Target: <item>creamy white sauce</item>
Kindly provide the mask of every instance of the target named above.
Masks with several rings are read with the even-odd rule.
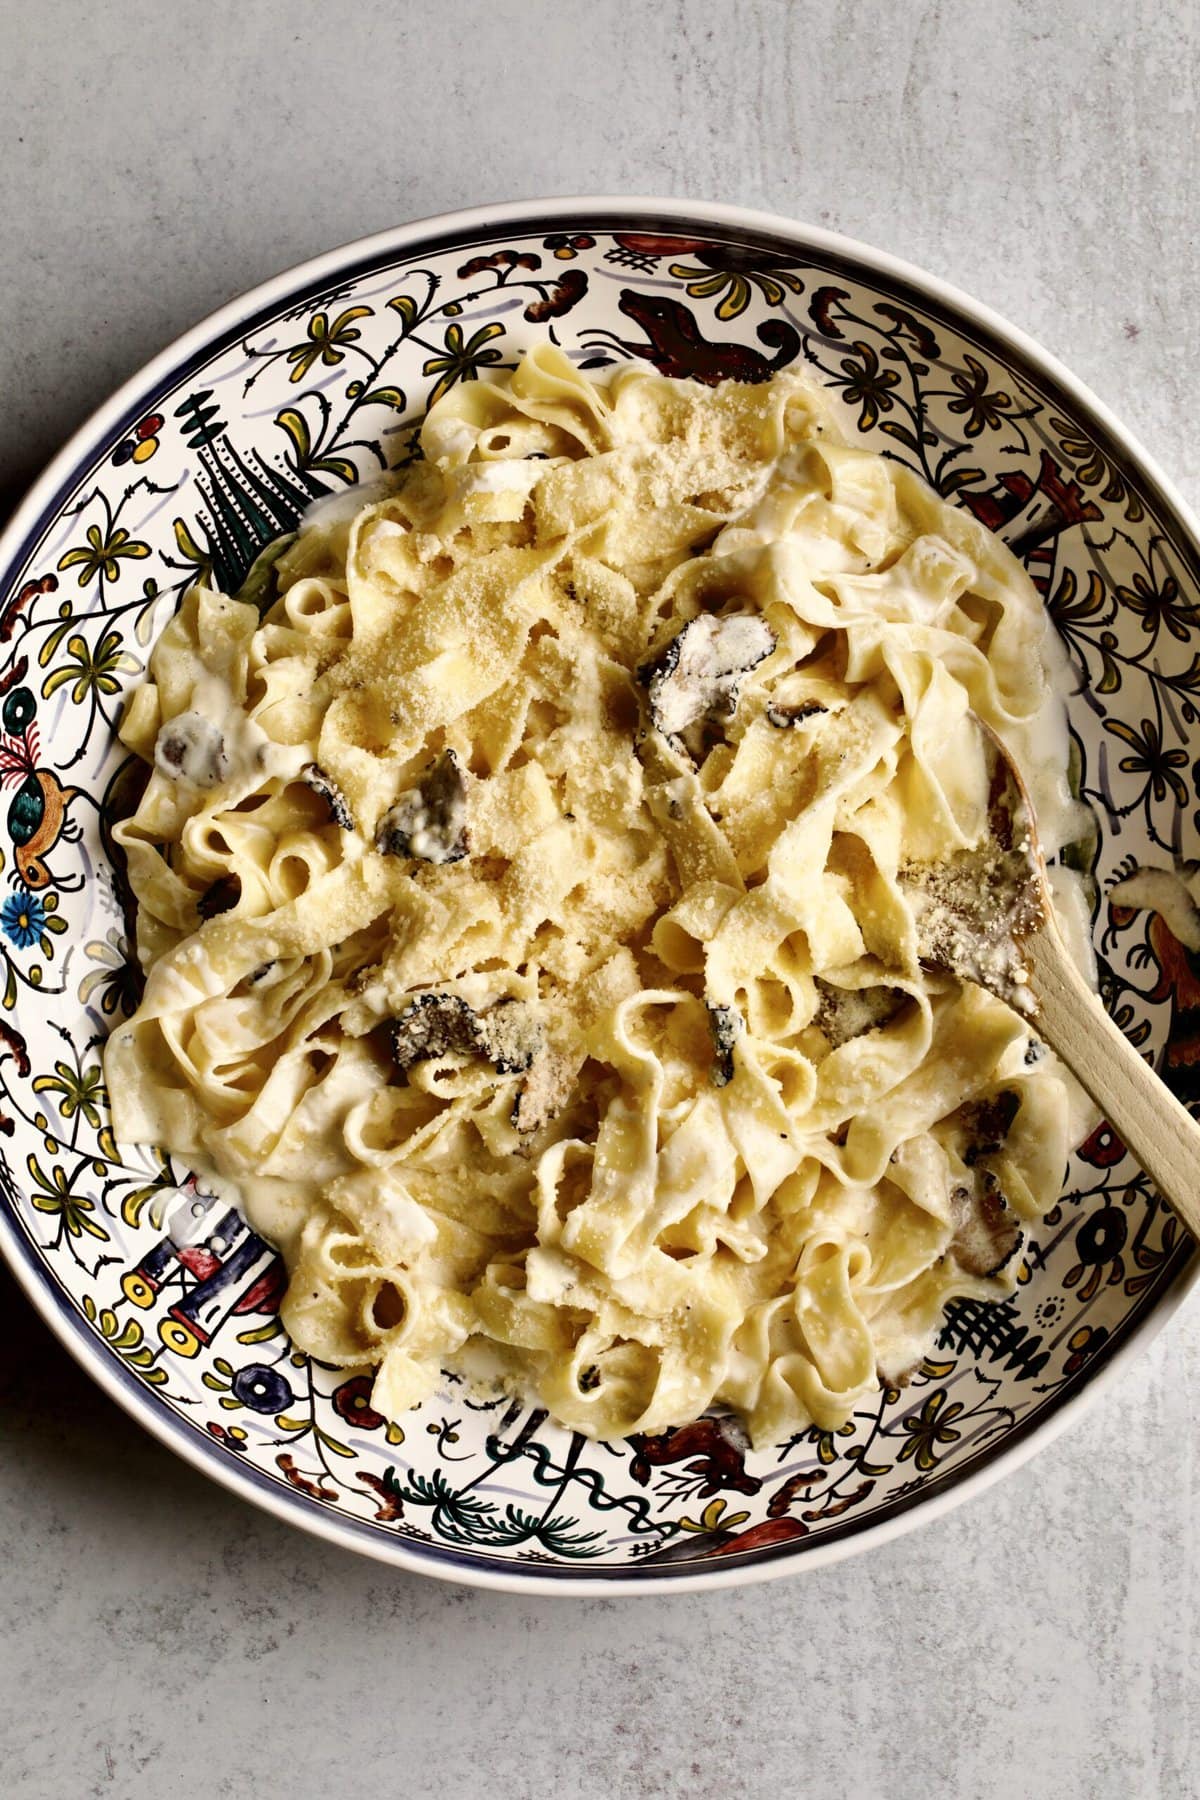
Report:
[[[436,416],[426,420],[421,430],[421,445],[427,461],[454,464],[466,460],[475,448],[479,437],[479,430],[459,419],[450,418],[440,421]]]
[[[450,475],[450,486],[452,494],[461,500],[475,493],[529,492],[545,474],[545,464],[541,461],[510,458],[503,458],[485,462],[473,463],[455,470]]]
[[[414,1254],[437,1239],[437,1227],[423,1208],[408,1194],[385,1184],[379,1195],[380,1204],[386,1215],[393,1240],[405,1245],[409,1254]]]
[[[385,476],[369,481],[361,482],[346,489],[316,499],[306,508],[299,521],[298,530],[304,532],[316,526],[328,530],[339,524],[352,522],[363,509],[385,498],[396,490],[397,483],[394,477]]]
[[[196,711],[190,710],[173,717],[162,725],[155,744],[155,765],[161,775],[172,781],[184,781],[194,786],[207,789],[219,785],[228,774],[228,759],[221,727]]]
[[[235,1175],[219,1168],[215,1161],[194,1150],[185,1158],[202,1189],[210,1193],[224,1205],[236,1209],[254,1232],[280,1251],[289,1252],[297,1239],[309,1214],[309,1201],[303,1190],[295,1184],[240,1172]]]
[[[1069,740],[1066,697],[1078,689],[1078,677],[1069,660],[1065,647],[1048,619],[1040,647],[1041,659],[1054,700],[1012,733],[1006,733],[1033,805],[1043,852],[1049,857],[1081,835],[1091,816],[1086,806],[1072,798],[1068,782]]]
[[[181,774],[199,787],[210,787],[222,782],[252,786],[264,776],[294,779],[308,759],[304,745],[292,746],[275,743],[257,722],[247,715],[226,678],[213,670],[198,668],[194,677],[191,709],[164,722],[157,737],[155,767],[171,780],[178,780]],[[174,767],[164,759],[163,748],[174,732],[181,732],[189,744],[182,768]],[[205,778],[209,767],[219,770],[212,778]]]
[[[1092,934],[1092,920],[1083,882],[1077,872],[1060,864],[1047,867],[1047,880],[1053,904],[1055,919],[1072,960],[1093,989],[1098,988],[1098,972]]]

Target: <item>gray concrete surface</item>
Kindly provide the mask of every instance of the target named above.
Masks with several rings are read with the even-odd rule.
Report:
[[[832,1569],[740,1593],[624,1603],[521,1600],[420,1583],[293,1534],[180,1466],[90,1387],[0,1276],[0,1792],[30,1800],[429,1795],[623,1800],[792,1794],[832,1800],[1076,1800],[1200,1795],[1196,1540],[1200,1311],[1195,1304],[1076,1431],[1000,1487],[932,1528]],[[360,1],[349,7],[298,0],[109,0],[0,0],[0,484],[12,497],[108,389],[204,312],[285,264],[399,220],[463,204],[544,193],[645,191],[744,201],[824,223],[908,256],[987,300],[1059,353],[1143,436],[1194,503],[1200,501],[1197,82],[1200,18],[1190,0],[725,0]]]

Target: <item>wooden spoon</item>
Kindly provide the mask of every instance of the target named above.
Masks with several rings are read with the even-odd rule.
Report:
[[[1200,1128],[1107,1014],[1070,956],[1056,922],[1032,804],[1022,778],[999,739],[980,721],[988,745],[991,780],[988,840],[978,849],[959,852],[945,862],[911,866],[903,877],[916,913],[919,951],[925,967],[977,983],[1022,1012],[1073,1073],[1180,1219],[1200,1239]]]

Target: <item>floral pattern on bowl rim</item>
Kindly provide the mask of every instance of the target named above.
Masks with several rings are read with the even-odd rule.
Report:
[[[864,247],[760,214],[670,201],[561,200],[454,215],[382,234],[283,275],[201,324],[136,377],[70,442],[18,511],[0,553],[0,786],[8,803],[0,892],[0,1243],[40,1310],[93,1375],[163,1440],[238,1492],[327,1537],[415,1570],[479,1584],[563,1593],[721,1585],[812,1566],[925,1519],[1024,1459],[1168,1316],[1197,1272],[1190,1242],[1104,1125],[1073,1157],[1063,1196],[1027,1247],[1016,1295],[994,1308],[959,1301],[910,1386],[884,1392],[838,1434],[810,1431],[771,1451],[750,1454],[731,1422],[715,1418],[630,1444],[589,1445],[518,1402],[482,1403],[449,1377],[433,1401],[391,1427],[371,1409],[369,1380],[321,1368],[293,1351],[275,1317],[283,1273],[275,1252],[157,1152],[121,1154],[112,1139],[99,1067],[99,1041],[137,996],[127,952],[131,904],[108,835],[129,775],[112,728],[158,629],[197,574],[236,589],[259,551],[316,499],[398,463],[430,398],[547,336],[598,377],[635,358],[669,374],[756,379],[801,358],[842,394],[865,441],[907,463],[1008,540],[1047,599],[1080,681],[1069,702],[1076,780],[1097,814],[1096,838],[1076,851],[1094,896],[1104,1002],[1185,1099],[1200,1099],[1200,971],[1159,916],[1109,908],[1103,892],[1134,864],[1176,860],[1200,827],[1200,548],[1187,512],[1154,466],[1085,390],[1020,334],[933,279]]]

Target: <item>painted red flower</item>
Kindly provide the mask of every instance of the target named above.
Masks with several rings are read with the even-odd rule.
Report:
[[[471,258],[458,270],[459,279],[468,279],[489,270],[500,272],[503,280],[514,268],[535,271],[540,267],[541,259],[535,253],[519,253],[510,249],[504,249],[489,255],[478,255]]]
[[[347,1381],[337,1388],[331,1397],[334,1409],[341,1418],[364,1429],[372,1430],[384,1427],[387,1422],[384,1416],[370,1406],[373,1378],[367,1375],[359,1375]]]
[[[1109,1168],[1120,1162],[1126,1153],[1125,1146],[1108,1122],[1104,1119],[1078,1148],[1077,1154],[1081,1160],[1096,1168]]]
[[[530,303],[524,310],[524,318],[531,322],[542,322],[565,315],[586,293],[588,285],[587,275],[581,270],[568,270],[554,286],[544,293],[543,297]]]

